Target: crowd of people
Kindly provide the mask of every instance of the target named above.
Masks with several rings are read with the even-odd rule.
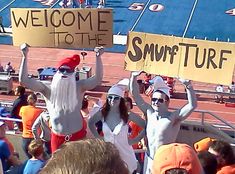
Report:
[[[11,64],[11,62],[8,62],[5,66],[4,68],[1,64],[0,62],[0,72],[14,73],[15,71]]]
[[[86,174],[90,173],[105,174],[175,174],[179,173],[184,174],[235,174],[235,158],[232,147],[229,143],[219,140],[208,138],[195,143],[193,147],[183,143],[175,143],[180,129],[181,122],[188,118],[197,106],[197,99],[192,85],[189,80],[179,79],[185,89],[187,96],[187,103],[176,111],[168,110],[171,99],[169,87],[160,76],[156,76],[153,81],[153,89],[150,104],[141,97],[137,81],[142,72],[132,72],[130,79],[123,79],[110,87],[103,103],[99,97],[88,95],[87,91],[93,89],[102,82],[103,74],[102,56],[105,50],[101,47],[95,48],[96,70],[94,75],[86,79],[76,80],[74,71],[80,62],[80,55],[74,55],[58,61],[57,71],[49,85],[28,76],[28,54],[29,50],[27,44],[21,45],[22,57],[19,73],[20,86],[15,89],[16,100],[14,101],[11,113],[12,118],[22,119],[22,123],[15,123],[18,129],[22,131],[22,148],[27,158],[27,161],[20,161],[18,154],[14,152],[14,147],[6,137],[6,126],[5,122],[0,122],[0,157],[4,173],[42,174],[63,173],[75,173]],[[37,107],[37,92],[45,98],[46,109]],[[144,158],[135,152],[141,145],[146,147]],[[132,111],[134,101],[142,113],[142,117]],[[30,90],[29,95],[25,94],[25,88]]]
[[[61,0],[59,3],[59,5],[63,8],[92,8],[93,6],[93,0]],[[58,1],[54,0],[35,0],[33,1],[39,2],[43,5],[47,6],[51,6],[55,4]],[[104,8],[105,6],[105,0],[100,0],[97,5],[97,8]]]

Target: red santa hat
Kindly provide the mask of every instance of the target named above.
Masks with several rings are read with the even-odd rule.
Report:
[[[80,56],[76,54],[71,57],[68,57],[61,60],[59,62],[57,66],[57,68],[60,68],[62,66],[66,66],[70,67],[70,69],[74,70],[77,65],[79,65],[80,61]]]

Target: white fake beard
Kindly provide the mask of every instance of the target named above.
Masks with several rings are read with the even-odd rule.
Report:
[[[50,101],[52,109],[54,109],[55,112],[58,112],[62,110],[65,112],[73,112],[78,103],[77,97],[76,82],[75,77],[75,73],[67,75],[66,74],[67,78],[62,78],[63,74],[59,72],[57,72],[54,76],[51,85],[51,94]]]

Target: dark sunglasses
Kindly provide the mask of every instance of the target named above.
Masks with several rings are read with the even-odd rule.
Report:
[[[110,100],[118,100],[122,97],[116,96],[108,96],[107,99]]]
[[[58,70],[62,73],[73,73],[74,71],[72,69],[66,68],[59,68]]]
[[[160,98],[161,99],[157,98],[152,98],[151,101],[154,102],[158,102],[156,103],[160,102],[158,103],[164,103],[164,99]]]

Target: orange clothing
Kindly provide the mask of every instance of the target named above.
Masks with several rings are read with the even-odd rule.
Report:
[[[131,137],[131,139],[136,137],[142,130],[143,128],[138,125],[135,123],[131,121],[130,120],[129,125],[131,128],[131,132],[129,136],[130,139]],[[138,149],[139,147],[138,146],[138,142],[137,144],[133,144],[132,146],[134,149]]]
[[[227,166],[222,167],[220,170],[218,170],[216,174],[235,174],[235,164]]]
[[[37,108],[34,106],[28,105],[26,106],[22,106],[20,110],[20,113],[19,114],[22,119],[23,126],[23,130],[22,137],[27,138],[34,138],[32,132],[32,126],[37,117],[38,117],[43,110],[44,109]]]

